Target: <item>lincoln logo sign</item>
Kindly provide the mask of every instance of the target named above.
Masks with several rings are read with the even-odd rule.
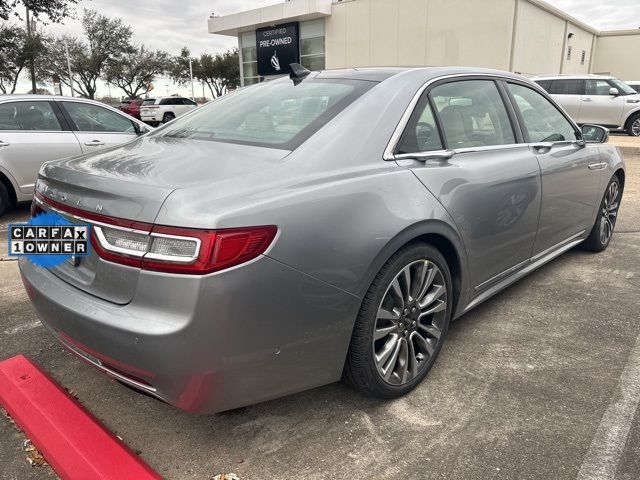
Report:
[[[296,22],[256,30],[257,61],[258,75],[263,76],[286,74],[290,73],[290,63],[300,63],[299,52],[299,24]]]

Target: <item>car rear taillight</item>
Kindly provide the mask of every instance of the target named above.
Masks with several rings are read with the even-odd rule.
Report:
[[[80,210],[43,197],[37,193],[34,202],[38,201],[91,223],[91,243],[94,250],[104,260],[149,270],[173,273],[194,274],[205,274],[233,267],[247,262],[264,253],[272,243],[277,233],[277,227],[273,225],[225,229],[209,230],[163,226],[120,219]]]

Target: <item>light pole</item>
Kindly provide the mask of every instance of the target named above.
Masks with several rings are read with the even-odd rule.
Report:
[[[29,58],[30,66],[30,74],[32,82],[32,93],[35,94],[37,93],[37,88],[35,74],[35,65],[33,53],[33,45],[31,31],[31,25],[29,12],[29,8],[27,6],[26,11],[27,41]]]
[[[69,76],[69,80],[71,92],[71,97],[75,97],[74,91],[73,80],[70,58],[69,54],[68,45],[66,39],[64,39],[64,43],[65,51],[67,62]]]
[[[191,90],[192,96],[191,98],[194,102],[195,100],[194,87],[193,75],[192,60],[193,59],[189,58],[190,77],[191,85]]]

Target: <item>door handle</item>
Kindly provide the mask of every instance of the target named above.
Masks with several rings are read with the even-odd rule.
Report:
[[[590,102],[593,100],[590,98],[583,98],[582,101],[585,102]]]
[[[10,146],[9,145],[11,144],[3,141],[0,141],[0,147]]]
[[[538,152],[542,152],[542,151],[546,152],[550,151],[553,147],[553,143],[549,142],[543,142],[539,143],[533,144],[531,146],[534,150]]]
[[[83,143],[87,146],[101,146],[105,145],[105,143],[99,140],[93,140],[93,141]]]
[[[606,162],[603,162],[599,163],[589,164],[588,167],[591,170],[600,170],[606,168],[607,164]]]

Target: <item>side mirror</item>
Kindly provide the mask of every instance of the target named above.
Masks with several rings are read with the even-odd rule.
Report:
[[[145,125],[146,126],[141,125],[137,123],[134,123],[134,125],[135,131],[137,135],[143,135],[150,132],[151,130],[151,128]]]
[[[616,97],[620,95],[619,90],[617,88],[612,87],[609,91],[609,95],[613,96],[617,96]]]
[[[602,126],[586,124],[582,126],[582,139],[587,143],[606,143],[609,138],[609,130]]]

